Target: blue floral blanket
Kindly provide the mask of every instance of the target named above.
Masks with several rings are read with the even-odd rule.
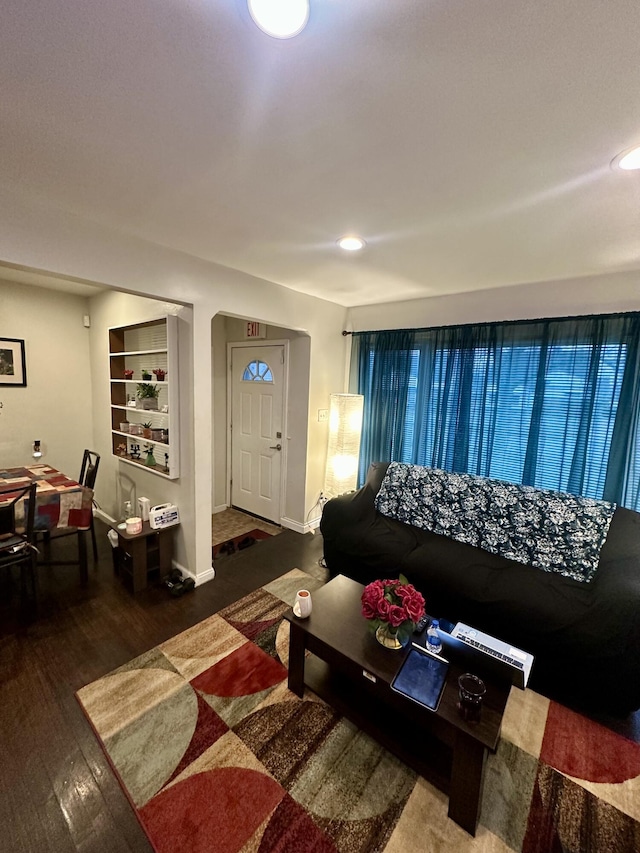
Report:
[[[612,503],[465,474],[458,474],[416,465],[391,462],[375,501],[378,511],[389,517],[485,550],[494,554],[583,582],[589,582],[596,572],[601,548],[605,542],[615,507]]]

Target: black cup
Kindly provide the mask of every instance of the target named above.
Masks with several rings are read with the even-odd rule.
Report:
[[[479,720],[481,715],[482,700],[486,692],[486,687],[483,681],[478,677],[470,673],[466,673],[458,677],[459,697],[458,707],[461,717],[468,722],[475,722]]]

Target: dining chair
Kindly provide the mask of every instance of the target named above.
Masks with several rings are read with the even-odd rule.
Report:
[[[79,480],[80,484],[90,489],[94,490],[101,456],[97,453],[86,449],[84,451]],[[96,537],[93,518],[92,512],[90,526],[94,559],[96,562],[98,557]]]
[[[27,586],[30,585],[34,603],[36,598],[36,568],[38,551],[35,544],[34,522],[37,484],[33,482],[26,486],[0,491],[0,569],[8,569],[17,565],[21,570],[21,587],[23,603],[27,601]],[[17,512],[20,506],[21,512]]]
[[[95,486],[100,459],[100,454],[85,448],[83,455],[78,483],[93,490]],[[84,547],[84,540],[79,537],[84,537],[84,532],[75,527],[68,527],[44,532],[43,537],[45,548],[45,563],[54,564],[60,564],[59,561],[53,562],[50,558],[50,544],[52,539],[59,539],[71,535],[78,535],[79,547]],[[94,525],[93,513],[91,512],[90,527],[94,560],[97,563],[98,556],[97,543]],[[67,560],[62,563],[67,565]]]

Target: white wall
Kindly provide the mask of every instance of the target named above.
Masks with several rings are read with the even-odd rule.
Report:
[[[89,341],[90,332],[83,324],[83,316],[89,312],[88,300],[78,296],[0,280],[0,336],[25,339],[27,387],[0,386],[0,466],[12,467],[33,462],[32,451],[34,439],[42,440],[42,460],[72,477],[79,476],[83,450],[88,447],[93,449],[93,426],[91,356]]]
[[[310,386],[314,392],[309,411],[318,407],[317,401],[344,385],[345,342],[341,335],[346,313],[342,307],[120,233],[62,211],[32,205],[18,193],[2,188],[0,192],[0,262],[40,270],[163,300],[176,300],[193,306],[191,356],[194,367],[191,387],[180,387],[193,404],[191,445],[197,458],[193,468],[193,480],[184,486],[191,491],[194,509],[193,527],[184,528],[185,539],[194,538],[194,561],[186,567],[200,580],[211,577],[211,538],[213,447],[212,319],[219,313],[256,320],[275,326],[307,331],[310,338]],[[296,516],[302,523],[322,487],[325,449],[322,430],[312,429],[310,417],[306,469],[295,472],[303,485],[304,501],[296,509]]]
[[[623,312],[640,310],[640,272],[628,272],[602,276],[520,285],[490,290],[385,304],[383,311],[381,306],[364,306],[350,309],[347,328],[354,331],[431,327],[457,324]]]

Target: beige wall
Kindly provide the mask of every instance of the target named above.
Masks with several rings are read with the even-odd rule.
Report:
[[[528,284],[501,288],[475,293],[468,293],[385,304],[383,312],[380,306],[366,306],[350,309],[347,329],[358,331],[403,328],[415,328],[470,323],[631,311],[640,310],[640,271],[561,281]]]
[[[0,466],[12,467],[33,462],[32,451],[34,439],[42,440],[43,460],[71,476],[79,476],[83,448],[93,448],[93,423],[90,330],[83,326],[83,315],[90,313],[88,300],[77,296],[0,280],[0,336],[25,340],[27,387],[0,386]]]

